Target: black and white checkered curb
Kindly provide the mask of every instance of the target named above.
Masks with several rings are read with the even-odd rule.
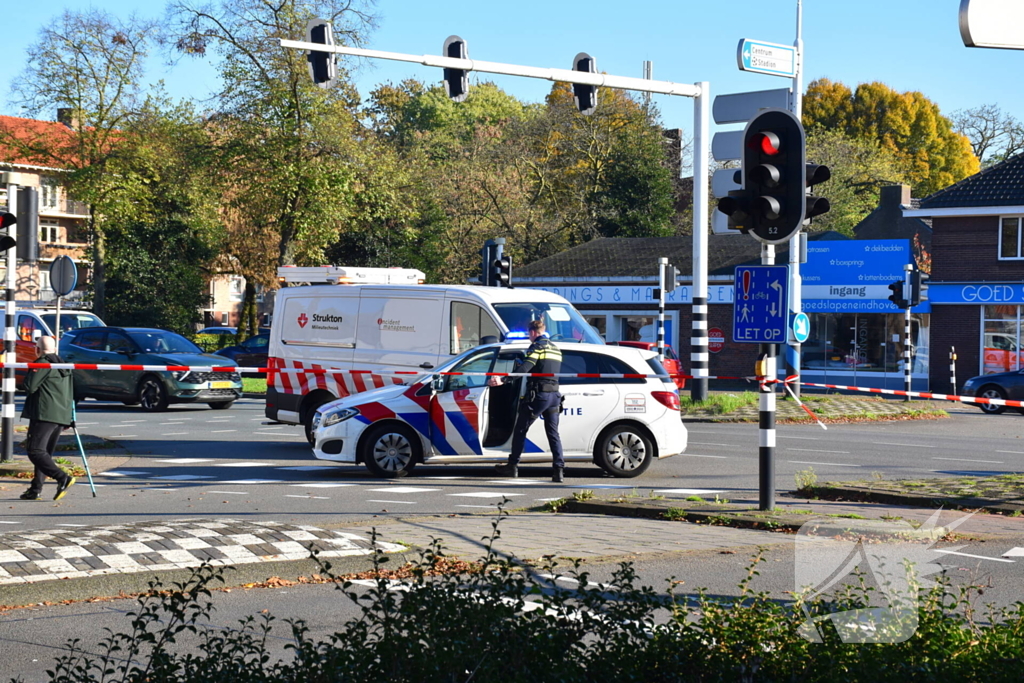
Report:
[[[179,569],[199,566],[204,562],[220,566],[275,561],[308,559],[313,551],[326,558],[367,555],[372,552],[371,540],[362,535],[274,522],[250,522],[225,519],[186,519],[168,522],[153,522],[0,534],[0,585],[29,583],[50,580]],[[403,546],[378,541],[377,546],[383,552],[404,551]]]

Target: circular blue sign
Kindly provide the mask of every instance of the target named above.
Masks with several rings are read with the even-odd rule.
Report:
[[[792,328],[795,341],[799,343],[805,342],[809,338],[810,330],[810,319],[805,313],[801,312],[793,316],[792,321]]]

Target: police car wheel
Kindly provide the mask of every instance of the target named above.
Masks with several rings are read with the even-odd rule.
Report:
[[[994,386],[987,386],[978,392],[977,396],[982,398],[995,399],[1006,399],[1006,394],[1001,388]],[[984,413],[994,415],[1004,413],[1007,406],[984,403],[976,404]]]
[[[375,426],[368,431],[361,444],[361,460],[376,477],[396,478],[405,476],[411,472],[420,456],[418,439],[411,429],[401,424],[392,423]]]
[[[653,460],[654,449],[649,436],[641,430],[631,425],[613,425],[599,437],[594,456],[596,464],[613,476],[621,478],[631,478],[639,476],[648,468]]]

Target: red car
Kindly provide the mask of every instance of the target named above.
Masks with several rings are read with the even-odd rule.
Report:
[[[671,346],[666,345],[663,365],[668,372],[673,375],[673,381],[680,390],[685,389],[686,377],[675,376],[683,373],[681,362]],[[607,343],[613,345],[628,346],[645,350],[657,351],[657,344],[654,342],[630,341],[615,341]]]

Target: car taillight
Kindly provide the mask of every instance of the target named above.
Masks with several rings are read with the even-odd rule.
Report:
[[[653,398],[663,405],[670,409],[679,411],[681,407],[679,398],[677,392],[653,391],[652,394]]]

